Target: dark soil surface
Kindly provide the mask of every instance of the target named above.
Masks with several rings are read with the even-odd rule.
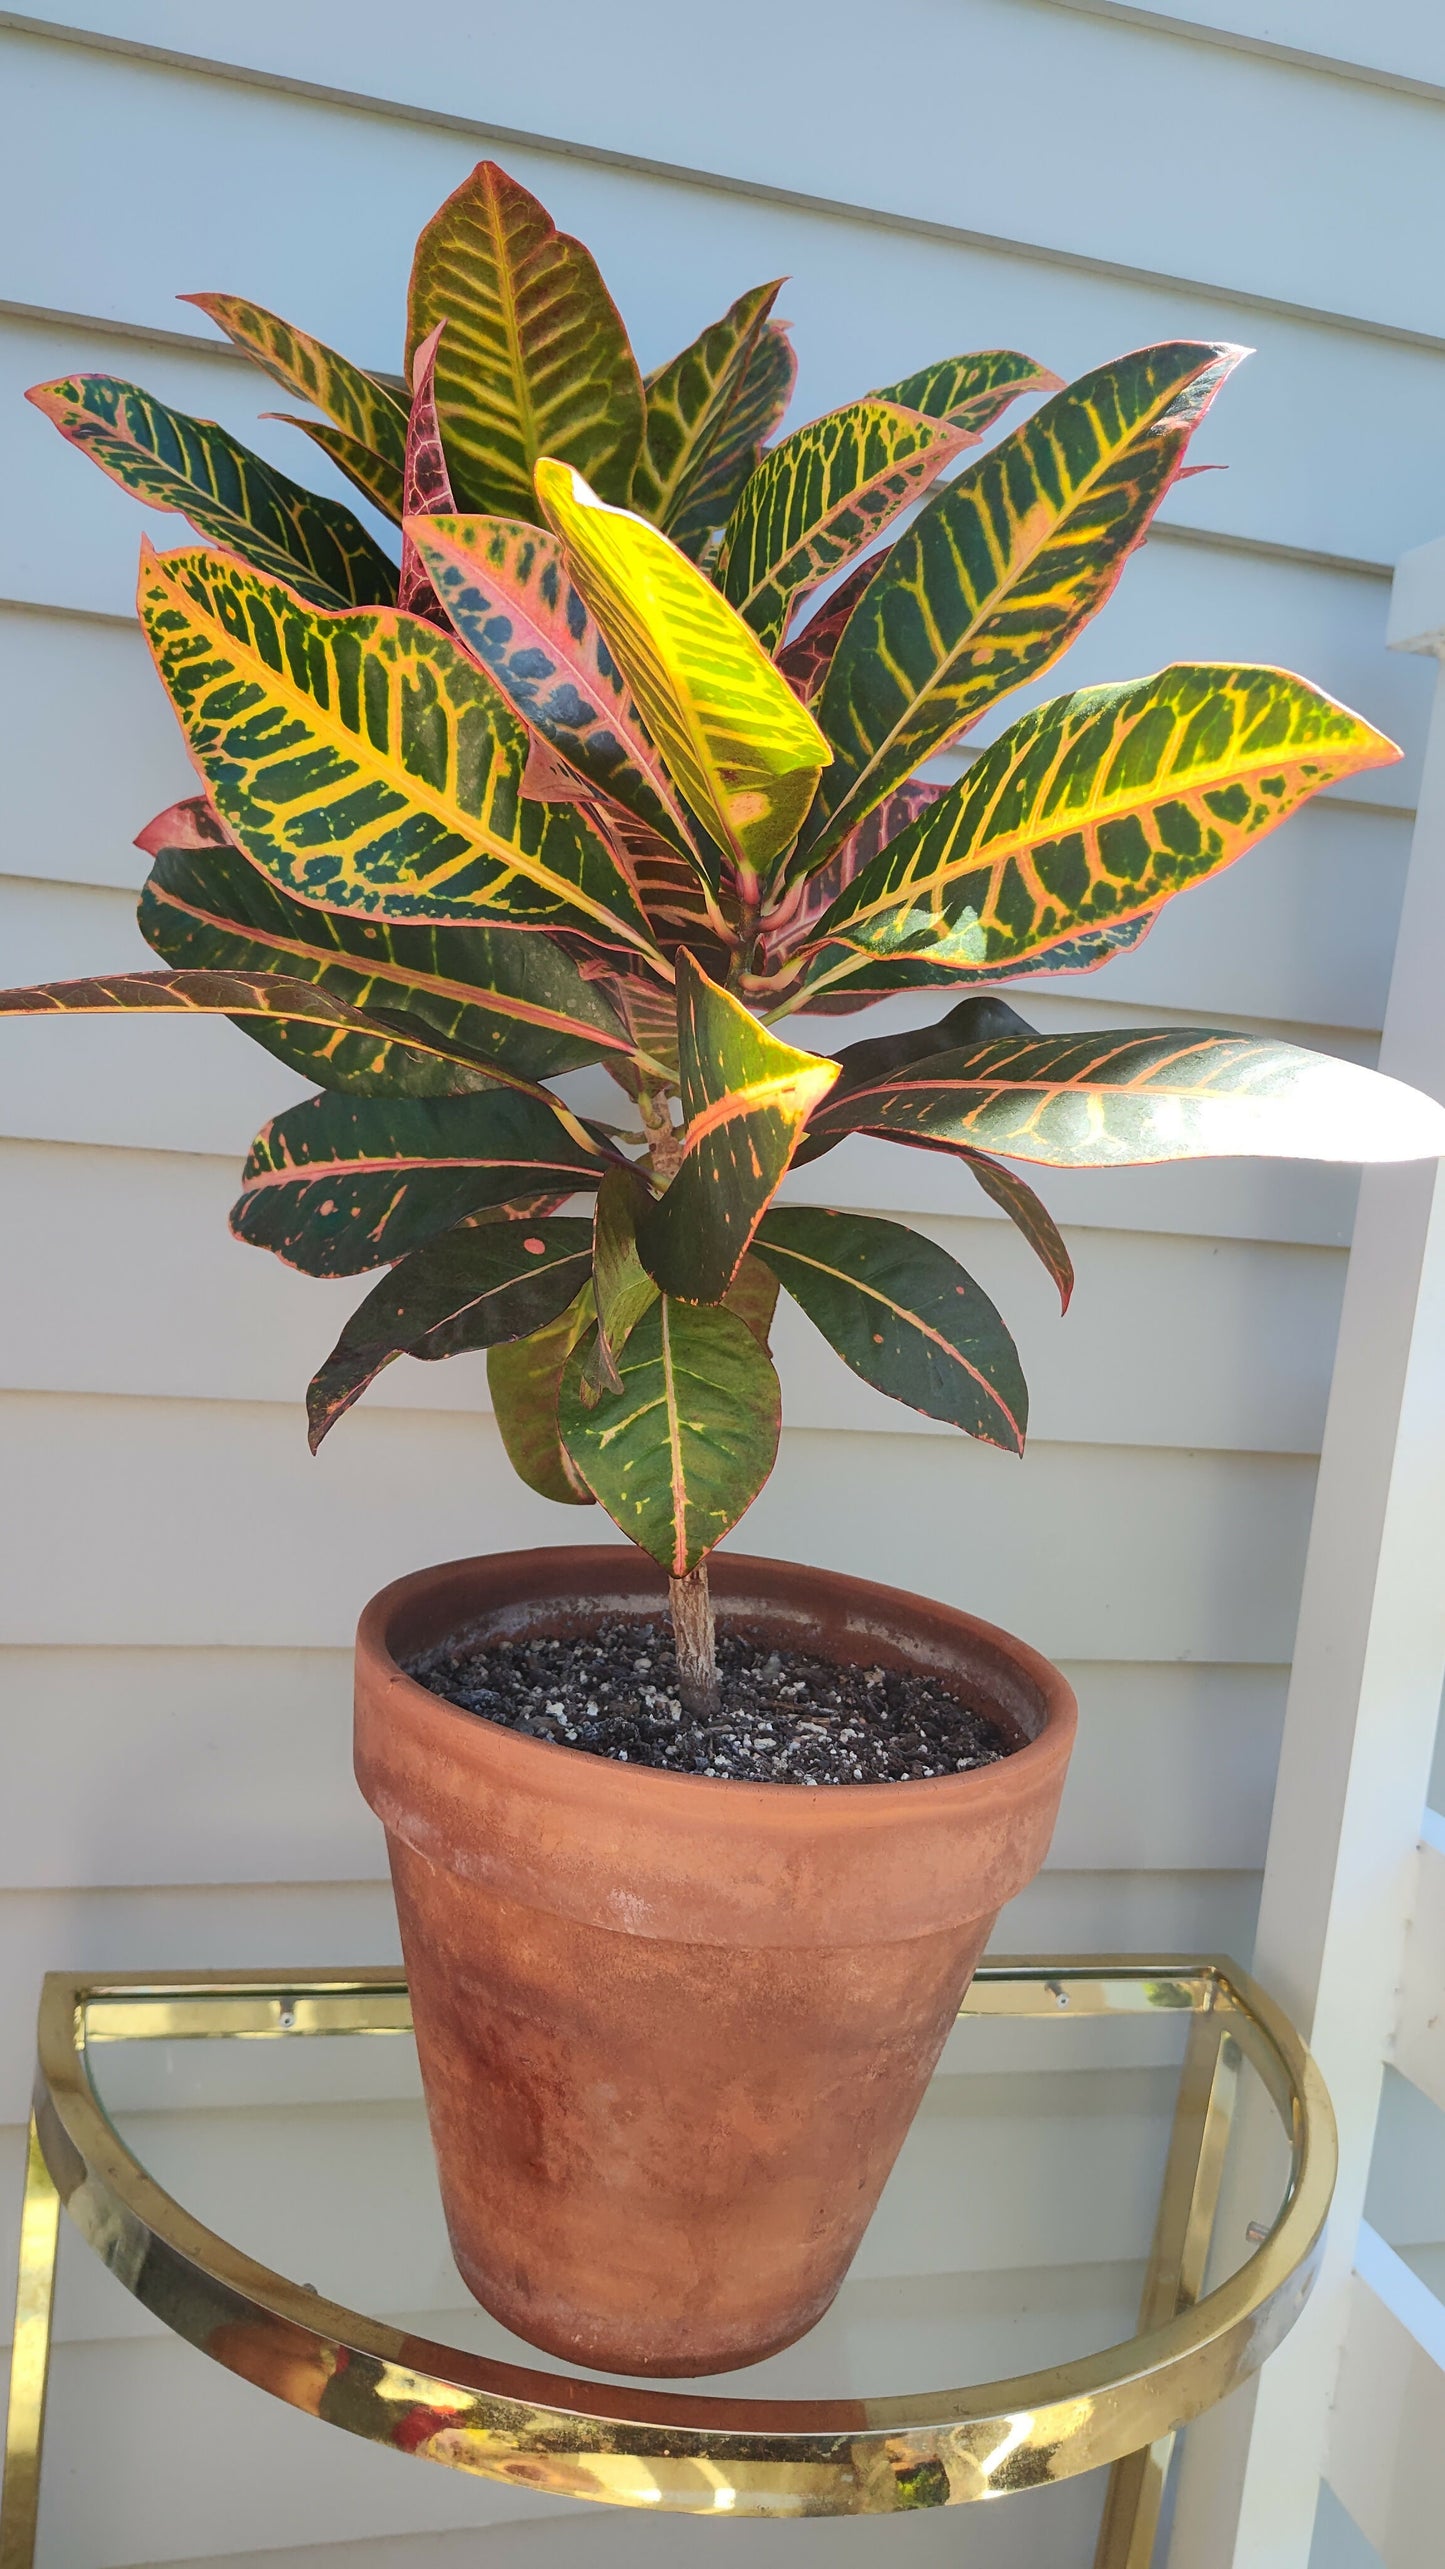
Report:
[[[670,1626],[618,1619],[587,1638],[445,1643],[409,1663],[407,1673],[439,1697],[513,1730],[620,1762],[714,1777],[816,1786],[933,1778],[995,1763],[1014,1743],[984,1714],[968,1707],[932,1677],[878,1668],[840,1667],[800,1654],[769,1650],[719,1626],[717,1648],[722,1703],[716,1715],[695,1717],[682,1709]]]

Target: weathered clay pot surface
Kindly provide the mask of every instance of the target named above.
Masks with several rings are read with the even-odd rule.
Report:
[[[956,1777],[825,1789],[705,1779],[643,1769],[526,1738],[449,1706],[403,1675],[397,1661],[448,1636],[586,1631],[611,1615],[661,1611],[665,1583],[641,1553],[613,1546],[526,1551],[451,1564],[397,1582],[371,1603],[357,1635],[356,1775],[385,1826],[446,2217],[458,2267],[477,2300],[520,2335],[559,2357],[608,2371],[690,2375],[756,2361],[804,2334],[832,2302],[896,2156],[999,1908],[1032,1878],[1048,1849],[1075,1728],[1075,1700],[1059,1673],[1026,1646],[960,1612],[837,1574],[725,1553],[711,1563],[719,1614],[772,1646],[953,1675],[1026,1744],[996,1765]]]

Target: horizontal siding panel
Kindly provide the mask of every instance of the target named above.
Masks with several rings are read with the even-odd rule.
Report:
[[[351,1666],[346,1650],[71,1648],[57,1646],[0,1653],[0,1696],[12,1711],[4,1726],[6,1791],[0,1810],[0,1880],[16,1888],[61,1889],[76,1882],[122,1885],[355,1880],[384,1872],[381,1837],[350,1776]],[[1063,1870],[1208,1870],[1261,1864],[1283,1701],[1282,1669],[1070,1662],[1066,1670],[1080,1697],[1082,1724],[1051,1860]]]
[[[599,1517],[569,1523],[509,1474],[490,1421],[362,1409],[313,1461],[290,1411],[260,1405],[4,1395],[0,1416],[8,1450],[5,1544],[12,1575],[0,1640],[19,1643],[341,1646],[366,1595],[410,1567],[476,1550],[608,1536]],[[881,1435],[847,1443],[827,1432],[786,1429],[776,1473],[742,1524],[741,1543],[784,1558],[805,1547],[822,1565],[915,1587],[1028,1631],[1054,1657],[1276,1663],[1289,1653],[1314,1472],[1306,1459],[1042,1445],[1024,1468],[967,1440]]]
[[[1269,59],[1180,46],[1152,30],[1003,0],[974,0],[942,17],[917,0],[899,7],[889,65],[870,88],[853,81],[851,44],[820,62],[806,15],[778,22],[762,0],[741,0],[729,59],[700,87],[687,48],[656,47],[645,85],[617,80],[614,51],[578,0],[558,9],[556,58],[540,96],[534,55],[517,25],[490,16],[484,29],[459,5],[439,12],[447,75],[428,61],[399,65],[380,8],[307,11],[299,21],[273,0],[261,0],[213,46],[174,0],[90,0],[83,27],[388,103],[564,139],[565,143],[715,174],[751,190],[795,192],[867,207],[916,225],[963,228],[1198,280],[1437,334],[1445,330],[1445,299],[1424,245],[1441,218],[1431,102],[1319,79]],[[79,111],[103,129],[125,115],[126,95],[195,84],[184,76],[62,52],[58,68],[26,65],[35,120],[16,124],[17,179],[44,187],[47,134]],[[1102,92],[1127,130],[1168,130],[1174,151],[1198,174],[1189,188],[1164,191],[1144,227],[1127,159],[1098,171],[1083,203],[1072,181],[1080,93]],[[221,141],[238,172],[248,164],[244,126],[258,102],[214,83],[216,103],[200,136],[177,118],[176,183],[194,188],[203,220],[238,222],[244,202],[204,147]],[[1021,166],[1005,115],[987,118],[961,166],[951,103],[961,93],[1007,100],[1026,67],[1037,150]],[[1371,221],[1359,222],[1357,199],[1330,187],[1329,174],[1355,157],[1371,168]],[[121,279],[138,265],[134,232],[117,223],[108,253]],[[857,8],[837,13],[834,33],[866,33],[869,20]],[[1373,255],[1380,233],[1399,244],[1383,274]],[[907,98],[907,118],[877,120],[880,102]],[[787,105],[802,95],[815,103],[802,131]],[[285,111],[273,92],[259,103],[284,134]],[[626,13],[641,39],[656,15],[646,6]],[[761,95],[747,67],[767,57],[771,81]],[[576,185],[600,187],[611,173],[582,169]],[[33,12],[74,25],[76,12]]]
[[[0,1279],[0,1384],[10,1389],[276,1402],[292,1408],[353,1307],[375,1278],[323,1282],[234,1240],[225,1223],[238,1184],[235,1163],[179,1155],[79,1150],[0,1142],[0,1179],[17,1248]],[[1304,1453],[1317,1451],[1337,1329],[1343,1262],[1337,1252],[1089,1231],[1076,1240],[1077,1292],[1062,1321],[1054,1288],[1022,1239],[959,1169],[954,1198],[972,1218],[926,1217],[926,1229],[1001,1306],[1017,1336],[1031,1388],[1031,1440]],[[955,1438],[958,1431],[888,1400],[848,1370],[788,1296],[773,1328],[788,1421],[794,1426]],[[485,1359],[479,1353],[437,1364],[398,1360],[365,1395],[369,1406],[489,1412]],[[830,1160],[830,1193],[845,1206],[860,1201]],[[104,1242],[104,1283],[99,1289],[94,1252]]]

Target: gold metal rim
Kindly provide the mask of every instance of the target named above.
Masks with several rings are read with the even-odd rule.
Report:
[[[47,1978],[40,2013],[36,2123],[45,2163],[73,2222],[119,2279],[172,2330],[278,2397],[375,2442],[560,2496],[695,2512],[767,2515],[878,2513],[974,2500],[1096,2469],[1155,2445],[1253,2374],[1294,2323],[1312,2285],[1336,2169],[1334,2120],[1323,2083],[1304,2046],[1270,1999],[1230,1963],[1209,1957],[994,1960],[979,1968],[962,2015],[1055,2017],[1188,2010],[1199,2022],[1192,2040],[1247,2055],[1274,2102],[1290,2145],[1290,2177],[1277,2220],[1237,2273],[1196,2301],[1170,2291],[1162,2324],[1079,2361],[975,2387],[862,2400],[782,2401],[638,2390],[500,2363],[416,2338],[329,2301],[262,2266],[203,2226],[157,2184],[113,2129],[90,2078],[89,2046],[115,2040],[404,2033],[411,2023],[405,1981],[395,1970]]]

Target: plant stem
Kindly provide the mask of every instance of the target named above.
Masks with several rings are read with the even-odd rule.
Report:
[[[706,1562],[686,1574],[669,1578],[670,1605],[683,1706],[691,1714],[713,1714],[720,1710],[715,1647],[715,1625]],[[653,1174],[664,1187],[670,1182],[683,1158],[684,1138],[673,1122],[667,1100],[645,1090],[639,1093],[639,1108],[649,1144],[649,1156]]]
[[[680,1681],[680,1694],[685,1709],[693,1715],[718,1713],[721,1701],[716,1668],[714,1619],[707,1566],[705,1561],[685,1576],[670,1578],[670,1604]]]

